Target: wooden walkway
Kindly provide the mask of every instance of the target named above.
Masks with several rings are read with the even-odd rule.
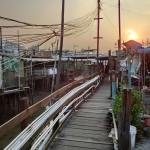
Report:
[[[103,83],[94,94],[93,96],[92,96],[84,102],[78,110],[74,112],[68,121],[67,121],[62,130],[57,136],[52,144],[49,149],[52,150],[113,150],[113,144],[112,139],[108,138],[108,134],[110,130],[109,123],[107,119],[107,115],[108,109],[110,106],[111,100],[109,99],[110,93],[110,83]]]

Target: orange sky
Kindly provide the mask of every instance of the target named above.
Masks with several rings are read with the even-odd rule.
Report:
[[[51,24],[60,23],[61,19],[61,0],[29,0],[31,1],[25,0],[0,0],[0,12],[1,16],[23,21],[26,22],[38,24]],[[141,1],[133,0],[121,0],[121,34],[122,40],[126,41],[130,39],[130,37],[135,38],[136,41],[141,42],[142,40],[146,42],[147,38],[149,38],[150,32],[149,28],[150,24],[150,9],[149,11],[150,1],[148,0]],[[100,29],[100,36],[104,38],[100,40],[100,52],[106,52],[110,49],[112,50],[116,50],[114,43],[117,43],[118,37],[118,10],[117,6],[118,0],[101,0],[102,6],[101,17],[103,17],[103,20],[101,20]],[[88,13],[96,8],[97,0],[65,0],[65,22],[73,20],[84,15]],[[73,49],[73,45],[77,45],[76,49],[78,50],[83,48],[86,49],[89,47],[95,49],[96,47],[96,41],[92,38],[96,36],[97,25],[95,20],[89,31],[85,33],[78,37],[74,38],[68,37],[64,39],[64,49]],[[2,34],[10,34],[17,33],[17,30],[4,30]],[[42,47],[51,47],[51,43],[55,41],[53,38]],[[0,20],[0,24],[10,25],[11,23]],[[38,33],[40,31],[36,30],[34,32]],[[24,33],[26,31],[19,31]]]

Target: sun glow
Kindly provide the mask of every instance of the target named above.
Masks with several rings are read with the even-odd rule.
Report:
[[[129,38],[130,40],[134,40],[137,39],[137,35],[136,34],[133,30],[130,29],[125,32],[129,34]]]

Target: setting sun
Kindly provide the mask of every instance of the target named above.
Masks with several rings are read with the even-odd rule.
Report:
[[[132,40],[136,39],[136,37],[135,33],[131,33],[130,36],[131,41]]]
[[[133,30],[130,29],[125,32],[129,34],[129,38],[130,40],[134,40],[137,39],[137,35],[136,34]]]

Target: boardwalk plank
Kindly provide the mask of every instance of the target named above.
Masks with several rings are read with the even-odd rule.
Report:
[[[110,92],[110,88],[108,83],[104,83],[94,94],[93,96],[88,99],[80,106],[78,110],[74,112],[70,118],[66,123],[63,128],[61,132],[58,134],[53,143],[50,147],[50,150],[104,150],[104,149],[108,150],[112,150],[113,148],[113,144],[112,139],[108,138],[108,134],[110,130],[109,124],[107,118],[107,114],[108,110],[110,107],[111,100],[109,98]]]

